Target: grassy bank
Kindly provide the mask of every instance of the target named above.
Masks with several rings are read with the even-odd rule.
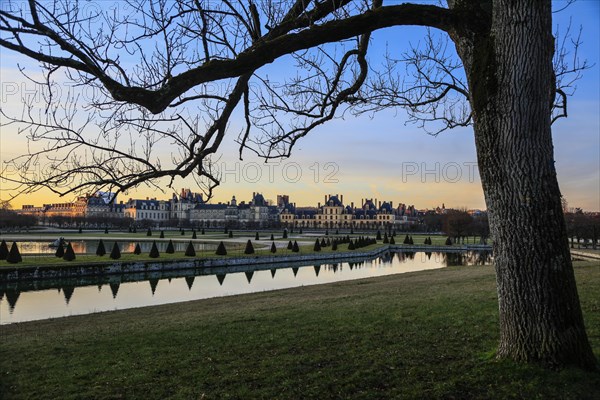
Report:
[[[348,244],[341,244],[337,250],[332,250],[331,246],[323,248],[318,251],[314,251],[314,245],[299,245],[299,252],[294,252],[286,248],[278,248],[276,254],[270,251],[270,242],[260,242],[254,241],[255,252],[251,254],[244,254],[245,244],[226,242],[227,256],[216,255],[214,250],[196,250],[196,257],[186,256],[184,251],[178,251],[171,253],[161,252],[158,258],[151,258],[147,252],[139,255],[123,252],[118,260],[112,260],[107,253],[103,256],[87,254],[77,255],[75,260],[69,261],[50,255],[23,255],[21,263],[13,264],[6,261],[0,261],[0,271],[7,270],[11,271],[15,268],[34,267],[40,267],[44,266],[67,268],[73,267],[78,268],[85,264],[90,266],[118,262],[172,262],[197,259],[253,258],[266,256],[273,257],[316,254],[345,253],[352,255],[353,251],[348,251]],[[375,250],[384,246],[381,242],[360,248],[354,253]],[[109,252],[111,247],[107,247]]]
[[[594,399],[600,391],[600,375],[573,370],[549,371],[533,366],[521,366],[492,359],[497,339],[497,304],[492,267],[453,267],[446,269],[270,292],[4,326],[0,327],[0,395],[7,399],[73,399],[80,398],[119,399],[162,399],[167,398],[200,399],[254,398],[277,399],[377,398]],[[576,271],[588,332],[596,354],[600,355],[600,269],[596,263],[578,263]]]

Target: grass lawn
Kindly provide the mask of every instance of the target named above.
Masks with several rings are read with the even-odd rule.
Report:
[[[282,256],[316,254],[337,253],[347,252],[350,256],[353,252],[347,250],[349,244],[340,244],[337,251],[333,251],[331,246],[323,248],[318,252],[314,252],[314,244],[299,245],[300,252],[295,253],[285,248],[278,248],[276,253],[270,253],[271,240],[252,241],[255,250],[254,254],[244,254],[246,244],[242,242],[225,242],[227,252],[226,256],[215,255],[215,250],[196,250],[196,257],[185,256],[185,251],[178,251],[170,254],[163,251],[158,258],[150,258],[148,252],[137,255],[130,253],[123,252],[118,260],[111,260],[109,256],[112,247],[107,245],[107,254],[103,256],[89,254],[85,255],[77,254],[75,260],[69,262],[52,255],[22,255],[22,263],[12,264],[4,260],[0,261],[0,270],[6,269],[10,270],[21,267],[42,266],[79,267],[83,264],[99,264],[115,262],[160,262],[190,260],[195,258],[200,259],[244,258],[251,258],[259,256]],[[382,242],[357,249],[355,253],[374,250],[383,246]],[[168,239],[160,239],[164,242]]]
[[[492,267],[452,267],[437,270],[277,291],[10,325],[0,327],[0,397],[7,399],[316,399],[466,399],[597,399],[600,392],[600,374],[574,370],[550,371],[537,367],[497,361],[492,357],[498,338],[495,281]],[[579,262],[576,271],[581,299],[589,335],[596,355],[600,356],[600,268],[597,263]]]

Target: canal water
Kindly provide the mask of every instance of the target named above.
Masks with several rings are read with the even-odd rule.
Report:
[[[303,286],[449,267],[460,265],[488,265],[492,262],[490,252],[472,252],[440,253],[409,252],[389,253],[378,258],[333,264],[308,265],[294,264],[227,268],[226,267],[94,277],[18,282],[0,282],[0,325],[26,321],[163,304]]]
[[[22,255],[47,255],[56,253],[56,248],[49,246],[50,241],[18,241],[17,244]],[[99,244],[99,240],[91,240],[68,240],[65,242],[70,242],[74,250],[75,254],[95,254]],[[134,251],[136,244],[139,244],[143,253],[148,253],[152,246],[153,240],[143,239],[139,241],[123,240],[118,240],[117,242],[121,251],[131,253]],[[194,240],[194,246],[196,250],[216,250],[218,243],[205,243]],[[189,241],[176,241],[173,241],[174,251],[185,251]],[[165,252],[169,239],[155,239],[159,252]],[[116,240],[103,240],[106,251],[110,252]]]

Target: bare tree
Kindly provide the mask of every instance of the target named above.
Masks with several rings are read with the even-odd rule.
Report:
[[[217,150],[237,109],[246,125],[239,135],[240,153],[247,148],[266,158],[287,157],[299,139],[344,112],[374,112],[389,107],[406,107],[410,118],[433,134],[458,126],[473,125],[480,171],[494,242],[500,309],[501,340],[497,356],[556,365],[574,364],[584,368],[596,368],[583,323],[568,246],[554,164],[550,126],[554,117],[566,116],[567,74],[580,71],[585,65],[567,66],[568,53],[559,51],[553,68],[552,10],[550,0],[452,0],[447,7],[424,4],[383,5],[381,0],[264,1],[126,1],[116,10],[93,9],[75,1],[11,3],[0,14],[1,45],[39,62],[45,74],[44,109],[35,108],[30,98],[18,119],[2,111],[4,118],[28,134],[33,146],[30,153],[16,160],[23,172],[44,157],[52,167],[38,176],[23,175],[14,181],[26,192],[44,186],[63,194],[102,188],[117,192],[143,184],[159,185],[160,179],[193,176],[210,192],[219,182],[211,166],[211,157]],[[443,33],[442,38],[426,35],[423,45],[398,56],[391,48],[383,65],[374,65],[368,57],[372,31],[400,25],[422,25]],[[296,63],[295,75],[278,85],[260,68],[284,56]],[[60,97],[52,90],[55,82],[62,82],[63,92]],[[177,151],[165,154],[163,148],[172,145]],[[87,98],[76,92],[85,87]]]

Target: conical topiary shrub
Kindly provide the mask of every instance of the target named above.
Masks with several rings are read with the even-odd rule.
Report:
[[[169,240],[167,247],[165,251],[165,252],[169,254],[173,254],[175,252],[174,247],[172,240]]]
[[[450,246],[451,245],[453,244],[451,239],[449,236],[446,240],[445,244]]]
[[[253,254],[255,251],[253,246],[251,240],[248,240],[246,244],[246,247],[244,251],[244,254]]]
[[[414,241],[411,235],[409,238],[409,243],[410,245],[414,245]]]
[[[120,249],[117,243],[118,242],[115,242],[111,251],[110,256],[111,259],[116,259],[114,260],[121,258],[121,254]]]
[[[197,234],[195,230],[193,230],[192,237],[192,239],[197,239]]]
[[[96,252],[97,257],[98,256],[102,256],[106,254],[106,251],[105,246],[102,239],[100,239]]]
[[[387,234],[387,233],[388,232],[384,233],[383,242],[384,244],[388,244],[389,242],[389,238]]]
[[[404,240],[403,243],[404,244],[410,244],[410,240],[408,235],[406,235]]]
[[[378,230],[376,236],[376,240],[382,240],[382,238],[380,230]]]
[[[288,250],[292,250],[293,248],[293,244],[291,240],[288,242],[287,248]]]
[[[149,257],[154,258],[158,258],[160,255],[155,241],[154,240],[149,254]]]
[[[183,229],[181,229],[181,232],[180,232],[182,236],[185,235],[185,230]]]
[[[327,246],[327,243],[326,243],[324,238],[323,238],[320,243],[321,248],[323,248]]]
[[[132,233],[137,233],[137,228],[135,225],[132,230]]]
[[[216,255],[223,255],[221,256],[227,255],[227,252],[224,244],[223,241],[221,241],[216,251]]]
[[[348,246],[348,250],[355,250],[355,246],[353,241],[350,241]]]
[[[292,249],[293,252],[298,252],[300,251],[297,241],[294,241]]]
[[[258,240],[256,241],[260,240],[259,234],[257,231],[255,235],[255,240]]]
[[[136,255],[140,255],[141,253],[141,248],[139,244],[140,243],[137,243],[134,249],[134,252],[132,252]]]
[[[316,239],[313,249],[313,250],[317,252],[320,251],[321,251],[321,245],[319,239]]]
[[[78,232],[79,233],[81,234],[83,232],[81,227],[79,227]]]
[[[283,239],[288,238],[288,233],[287,229],[284,229],[282,237]]]
[[[274,242],[273,241],[270,249],[271,254],[272,253],[276,253],[277,249]]]
[[[110,233],[108,231],[108,227],[107,229],[106,227],[104,233],[106,234]]]
[[[6,260],[7,256],[8,258],[9,251],[8,247],[4,239],[0,244],[0,260]]]
[[[152,232],[151,228],[148,228],[147,231],[146,235],[149,237],[152,236]]]
[[[64,252],[64,254],[63,259],[66,261],[71,261],[75,260],[76,257],[74,251],[70,242],[67,245],[66,249]]]
[[[428,245],[429,244],[428,239],[429,238],[425,238],[424,243],[426,245]]]
[[[336,240],[334,240],[332,244],[332,249],[333,251],[337,251],[338,245]]]
[[[22,262],[22,258],[16,242],[13,242],[13,243],[8,254],[6,258],[7,262],[12,263],[17,263]]]
[[[270,239],[271,240],[273,241],[274,240],[274,236],[272,233]]]
[[[194,257],[196,256],[196,253],[193,245],[191,241],[188,244],[188,245],[185,252],[185,256]]]
[[[60,239],[59,244],[55,252],[55,256],[58,258],[63,258],[65,253],[65,252],[62,240],[61,241]]]
[[[233,238],[233,231],[229,231],[228,236],[229,238]]]
[[[201,234],[204,235],[205,234],[205,230],[203,227],[201,230]]]
[[[391,236],[390,241],[389,239],[389,244],[394,245],[396,244],[394,237],[395,236]]]
[[[162,229],[160,232],[160,236],[158,237],[163,238],[165,237],[164,231]]]

